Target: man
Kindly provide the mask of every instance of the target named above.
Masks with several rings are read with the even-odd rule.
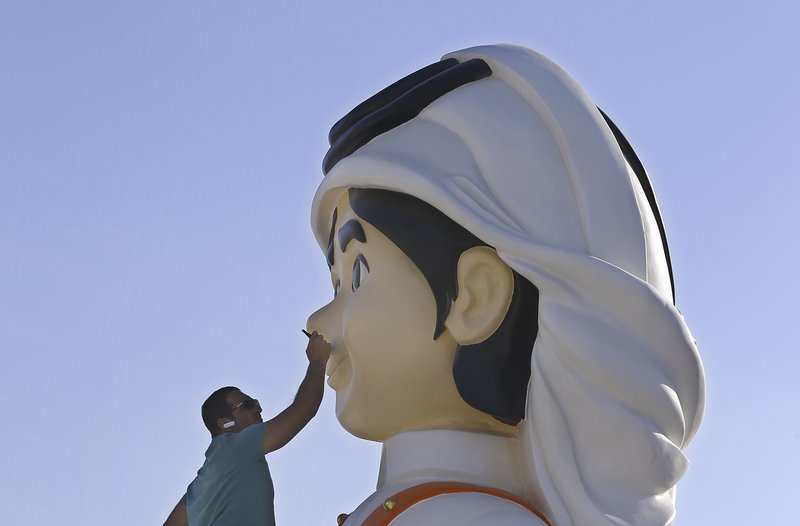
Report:
[[[306,374],[291,405],[271,420],[263,422],[260,403],[234,387],[224,387],[214,392],[202,406],[202,417],[213,439],[206,453],[206,460],[184,496],[175,507],[165,522],[165,526],[274,526],[273,485],[264,455],[283,447],[306,425],[317,412],[323,396],[325,367],[332,348],[316,331],[310,335],[306,352],[309,362]]]
[[[459,51],[394,83],[355,108],[332,128],[320,186],[312,204],[312,229],[328,262],[335,298],[310,317],[308,326],[329,336],[333,348],[328,368],[329,384],[336,392],[336,415],[343,427],[356,436],[384,443],[377,490],[342,521],[347,526],[436,526],[448,524],[510,526],[663,526],[673,522],[675,487],[689,465],[683,452],[697,430],[703,413],[704,377],[697,349],[682,317],[673,304],[672,278],[663,226],[647,175],[626,140],[570,76],[539,53],[513,46],[485,46]]]

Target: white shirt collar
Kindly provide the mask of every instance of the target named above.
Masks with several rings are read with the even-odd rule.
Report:
[[[432,429],[402,432],[388,439],[383,446],[377,490],[389,486],[408,485],[430,481],[453,481],[477,484],[505,490],[521,495],[524,491],[521,463],[516,438],[469,431]]]

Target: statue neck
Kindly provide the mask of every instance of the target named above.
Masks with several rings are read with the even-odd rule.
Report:
[[[383,445],[379,478],[377,487],[379,491],[386,486],[406,485],[431,481],[453,481],[471,483],[506,490],[519,495],[524,495],[524,488],[521,464],[516,438],[468,431],[434,429],[402,432],[388,439]]]

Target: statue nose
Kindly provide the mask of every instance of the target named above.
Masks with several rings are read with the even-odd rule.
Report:
[[[333,345],[339,340],[339,336],[341,324],[341,318],[339,304],[336,297],[333,300],[312,314],[308,319],[306,326],[306,330],[310,332],[316,331],[324,337],[329,342]]]

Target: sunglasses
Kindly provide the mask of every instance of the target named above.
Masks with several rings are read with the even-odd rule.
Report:
[[[259,401],[256,399],[248,399],[239,403],[232,408],[232,412],[242,407],[251,410],[257,407],[260,409],[261,407]]]

